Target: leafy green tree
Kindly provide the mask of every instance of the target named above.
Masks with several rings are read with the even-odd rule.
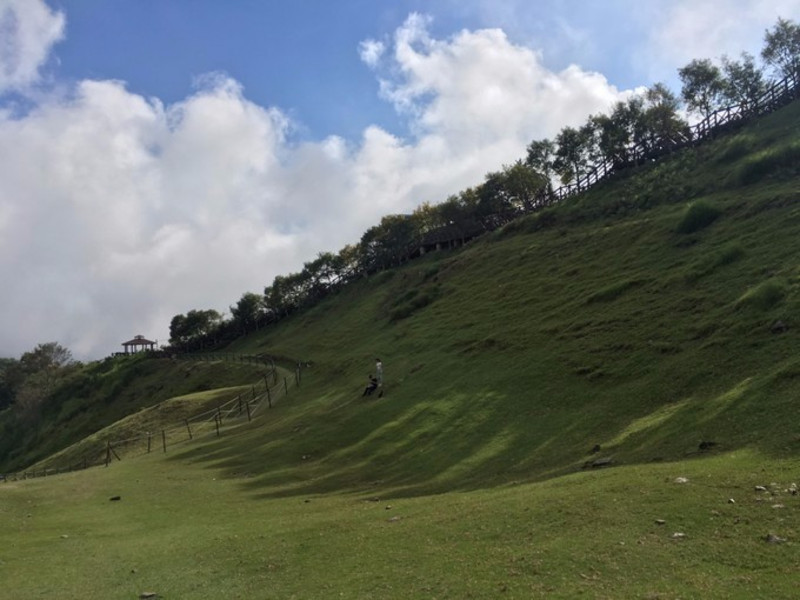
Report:
[[[78,365],[67,348],[55,342],[38,344],[34,350],[24,353],[17,362],[9,365],[5,371],[5,379],[14,396],[14,404],[19,418],[26,423],[35,422],[39,417],[41,408],[57,383],[74,370]]]
[[[682,86],[681,95],[689,110],[706,117],[717,109],[723,94],[724,82],[721,70],[708,59],[694,59],[678,71]]]
[[[360,248],[362,257],[361,262],[367,271],[379,270],[400,263],[405,254],[409,250],[417,235],[413,220],[410,215],[392,215],[383,217],[380,224],[369,229],[363,234],[360,243]]]
[[[315,301],[324,296],[328,293],[338,278],[338,273],[340,269],[340,257],[329,252],[320,252],[315,260],[304,264],[303,272],[305,273],[309,283],[308,290],[308,294],[309,298]]]
[[[293,291],[291,288],[291,279],[287,276],[277,275],[274,279],[272,285],[265,289],[265,306],[272,312],[277,315],[286,316],[295,308],[293,301]]]
[[[748,53],[743,52],[739,61],[733,60],[726,57],[722,59],[723,64],[724,82],[723,95],[725,99],[734,104],[739,104],[746,110],[752,108],[765,91],[766,87],[762,71],[755,64],[754,57]]]
[[[555,139],[556,150],[553,162],[553,168],[563,184],[567,184],[584,176],[589,169],[591,156],[594,130],[592,124],[587,124],[579,129],[568,127],[563,128]]]
[[[593,123],[595,151],[599,158],[609,160],[618,165],[625,164],[628,160],[629,149],[635,143],[643,139],[645,133],[644,100],[641,96],[635,96],[624,102],[619,100],[614,106],[609,116],[601,114],[589,118]]]
[[[18,360],[10,358],[2,358],[0,361],[0,411],[12,404],[14,399],[14,389],[13,374],[16,370]]]
[[[263,296],[250,292],[245,292],[237,303],[229,308],[233,320],[237,327],[245,334],[258,329],[259,323],[264,318],[264,309]]]
[[[442,205],[433,205],[428,202],[424,202],[412,212],[412,219],[416,230],[419,234],[423,234],[448,224],[440,207]]]
[[[663,83],[658,83],[645,91],[642,118],[644,137],[651,148],[667,145],[671,142],[675,142],[685,139],[688,135],[688,124],[679,115],[680,101]]]
[[[197,310],[193,309],[184,315],[177,315],[172,318],[170,325],[170,343],[174,345],[186,347],[189,345],[202,344],[205,339],[216,331],[222,323],[222,316],[217,311],[212,309],[206,310]]]
[[[504,184],[508,200],[515,208],[531,211],[535,207],[537,200],[547,188],[550,179],[542,172],[520,160],[503,168]]]
[[[773,29],[765,32],[764,46],[761,52],[761,56],[765,63],[771,66],[778,75],[782,77],[788,76],[793,74],[800,75],[800,25],[780,17]]]
[[[532,141],[529,145],[528,144],[525,164],[545,176],[549,182],[552,178],[554,174],[553,164],[556,147],[553,141],[546,139]]]
[[[486,173],[484,183],[479,186],[478,191],[479,196],[478,215],[483,216],[511,211],[513,208],[506,185],[506,177],[503,171]]]
[[[340,250],[334,263],[337,273],[338,280],[342,282],[350,281],[358,276],[361,271],[361,266],[359,260],[361,253],[359,246],[356,244],[348,244]]]

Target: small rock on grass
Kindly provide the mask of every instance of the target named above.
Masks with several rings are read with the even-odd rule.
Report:
[[[672,539],[684,539],[687,537],[685,533],[681,532],[674,532],[671,536]]]
[[[769,543],[778,544],[786,542],[787,540],[774,534],[770,533],[764,537],[765,541]]]
[[[138,596],[142,600],[150,600],[158,598],[158,594],[154,592],[143,592]]]
[[[688,478],[684,477],[677,477],[676,479],[675,477],[674,483],[679,484],[684,484],[689,482]]]

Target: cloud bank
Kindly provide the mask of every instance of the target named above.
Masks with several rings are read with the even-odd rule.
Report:
[[[63,13],[52,11],[40,0],[1,0],[0,5],[0,94],[9,91],[23,89],[39,78],[39,70],[47,59],[52,45],[64,37],[65,19]]]

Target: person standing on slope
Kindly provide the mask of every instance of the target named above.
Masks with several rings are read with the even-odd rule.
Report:
[[[381,388],[379,394],[380,398],[383,394],[382,386],[383,384],[383,366],[382,362],[380,358],[376,358],[376,376],[378,388]]]

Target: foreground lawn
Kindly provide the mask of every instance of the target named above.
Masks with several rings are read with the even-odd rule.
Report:
[[[78,473],[49,478],[0,484],[0,597],[22,600],[37,598],[135,598],[148,591],[165,598],[576,598],[797,598],[800,528],[800,497],[789,491],[800,478],[800,459],[770,460],[745,450],[693,461],[582,472],[540,483],[412,498],[392,498],[391,491],[376,488],[371,495],[336,493],[319,496],[280,495],[280,489],[250,492],[246,477],[221,476],[221,471],[149,455]],[[769,534],[786,541],[766,541]]]

